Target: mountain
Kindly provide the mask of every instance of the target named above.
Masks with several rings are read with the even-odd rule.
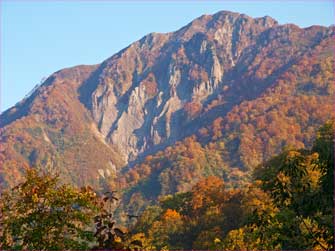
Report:
[[[223,177],[233,186],[246,179],[250,170],[286,146],[299,147],[309,147],[317,130],[324,122],[333,117],[334,69],[333,45],[334,27],[312,26],[304,29],[292,24],[279,25],[272,17],[252,18],[243,14],[222,11],[212,15],[203,15],[177,31],[163,34],[151,33],[97,65],[72,67],[54,73],[28,96],[0,115],[0,182],[2,186],[12,186],[20,181],[24,168],[30,166],[59,173],[64,181],[80,186],[89,184],[98,189],[120,187],[126,191],[126,200],[137,200],[140,196],[150,201],[160,195],[188,190],[200,177],[212,174]]]

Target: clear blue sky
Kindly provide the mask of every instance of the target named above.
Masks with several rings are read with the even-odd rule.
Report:
[[[1,0],[1,111],[3,111],[22,99],[41,79],[60,69],[80,64],[94,64],[99,63],[136,40],[151,32],[168,32],[176,30],[185,25],[193,19],[203,14],[212,14],[221,10],[228,10],[243,13],[253,17],[270,15],[281,23],[294,23],[302,27],[318,24],[328,26],[334,23],[334,1],[321,0],[315,1],[272,1],[187,1],[183,2],[177,1],[125,1],[52,1],[33,1]]]

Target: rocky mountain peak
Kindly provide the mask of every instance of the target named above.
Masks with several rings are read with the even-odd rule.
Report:
[[[291,68],[314,50],[321,52],[318,57],[324,57],[332,51],[328,45],[335,28],[315,27],[304,29],[294,25],[280,25],[270,17],[252,18],[246,15],[227,11],[222,11],[212,15],[203,15],[175,32],[165,33],[150,33],[96,66],[81,66],[62,70],[54,74],[27,99],[1,115],[1,126],[5,126],[1,131],[0,140],[8,140],[8,152],[0,156],[21,156],[19,159],[26,163],[35,164],[39,158],[45,161],[47,153],[35,149],[45,148],[56,157],[51,160],[59,166],[69,163],[77,167],[79,173],[81,165],[95,173],[92,162],[88,155],[75,158],[72,152],[79,152],[82,143],[89,144],[91,150],[98,145],[95,154],[106,170],[99,172],[104,174],[156,151],[197,132],[212,123],[217,117],[224,118],[247,101],[257,99],[275,91],[288,95],[285,89],[290,88],[291,93],[297,93],[301,89],[288,86],[276,88],[279,78],[284,79],[291,75],[288,71],[301,67]],[[22,131],[30,132],[18,137],[28,150],[23,147],[15,149],[10,146],[17,137],[12,135],[18,132],[17,127]],[[308,89],[308,83],[294,83]],[[117,161],[108,155],[119,156]],[[316,70],[322,66],[313,66]],[[320,88],[320,93],[327,92]],[[41,148],[41,140],[45,145]],[[35,126],[34,130],[28,129]]]

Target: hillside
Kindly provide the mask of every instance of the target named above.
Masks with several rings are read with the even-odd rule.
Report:
[[[257,165],[288,146],[300,148],[310,147],[317,129],[333,116],[334,70],[333,45],[334,27],[314,26],[302,29],[293,24],[280,25],[270,17],[252,18],[242,14],[223,11],[212,15],[203,15],[177,31],[165,34],[151,33],[99,64],[92,66],[79,66],[62,70],[53,74],[28,97],[0,115],[0,182],[2,186],[13,186],[20,180],[25,166],[44,168],[54,172],[59,172],[64,182],[70,182],[79,186],[89,184],[98,189],[113,187],[124,189],[126,193],[125,201],[136,201],[133,210],[138,212],[145,204],[161,195],[187,191],[203,176],[215,175],[223,178],[233,187],[248,179],[248,173]]]

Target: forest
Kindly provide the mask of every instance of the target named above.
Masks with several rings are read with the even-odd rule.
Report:
[[[77,188],[61,182],[57,174],[38,172],[36,168],[27,168],[24,181],[13,188],[1,191],[0,210],[0,250],[97,250],[101,249],[144,250],[208,249],[213,250],[333,250],[334,234],[333,216],[334,178],[334,121],[328,121],[318,130],[311,149],[284,147],[281,153],[258,165],[251,173],[250,177],[237,185],[226,184],[224,179],[215,173],[215,156],[211,156],[210,149],[203,149],[200,144],[193,144],[192,138],[188,138],[188,146],[196,148],[199,153],[213,159],[207,173],[190,187],[187,192],[179,191],[172,191],[167,188],[161,188],[165,193],[158,195],[158,202],[147,206],[138,214],[130,214],[126,211],[121,212],[127,220],[121,222],[116,215],[119,200],[119,191],[110,190],[102,194],[88,186]],[[153,167],[159,170],[159,166],[142,168],[142,175],[149,175]],[[124,178],[136,184],[136,172]],[[192,180],[192,176],[188,177],[178,186],[187,186],[186,180]],[[178,157],[173,160],[170,165],[182,160]],[[203,168],[202,163],[195,160],[199,168]],[[184,161],[184,169],[189,164]],[[184,145],[175,145],[177,149]]]

